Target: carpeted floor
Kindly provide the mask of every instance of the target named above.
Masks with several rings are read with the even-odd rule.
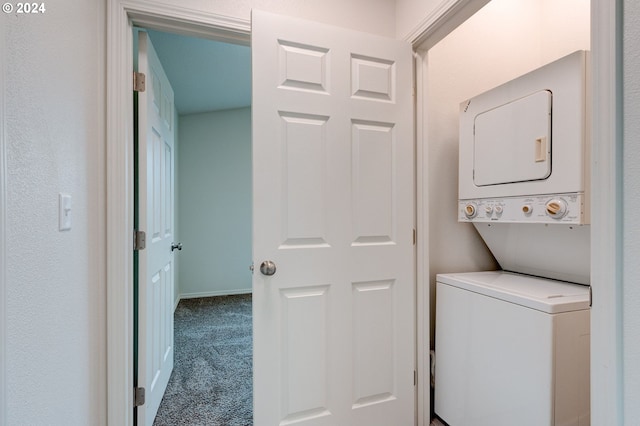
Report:
[[[195,426],[252,426],[252,313],[251,294],[181,300],[175,312],[175,357],[174,368],[168,386],[154,422],[154,426],[190,425]]]

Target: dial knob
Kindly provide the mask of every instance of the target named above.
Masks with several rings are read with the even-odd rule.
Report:
[[[464,212],[466,217],[468,218],[472,218],[476,216],[477,212],[477,209],[474,203],[468,203],[464,208]]]
[[[487,216],[491,216],[493,212],[493,207],[491,206],[486,206],[485,208],[485,212]]]
[[[501,206],[496,206],[495,209],[495,211],[497,215],[501,215],[503,211],[503,207]]]
[[[555,219],[559,219],[565,216],[567,212],[567,204],[564,200],[560,199],[552,199],[546,203],[546,213],[551,217]]]

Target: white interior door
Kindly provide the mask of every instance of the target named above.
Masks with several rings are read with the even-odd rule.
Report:
[[[254,339],[254,425],[413,425],[415,421],[415,294],[413,230],[414,226],[414,155],[412,93],[412,50],[407,43],[305,21],[254,11],[252,17],[253,117],[253,256],[256,267],[253,279]],[[274,275],[264,275],[260,270],[262,261],[272,261],[277,269]]]
[[[139,32],[138,59],[138,70],[146,75],[146,91],[138,93],[138,131],[139,229],[146,232],[146,248],[139,251],[138,283],[139,288],[138,321],[138,385],[146,389],[146,403],[138,408],[138,426],[152,425],[173,368],[173,323],[174,261],[171,246],[174,236],[174,98],[173,91],[146,32]]]

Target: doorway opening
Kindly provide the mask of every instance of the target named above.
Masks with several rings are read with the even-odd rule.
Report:
[[[167,32],[135,28],[134,35],[140,30],[146,33],[174,92],[174,171],[171,176],[175,190],[170,200],[174,205],[173,227],[174,287],[171,296],[175,327],[174,344],[174,369],[156,415],[154,424],[175,424],[183,417],[198,418],[206,422],[241,423],[252,416],[251,273],[248,266],[251,262],[251,81],[250,50],[248,46],[179,35]],[[153,361],[145,359],[134,350],[134,368]],[[147,91],[155,91],[157,82],[154,76],[147,76]],[[136,298],[134,318],[138,318],[138,303],[148,303]],[[138,44],[134,43],[134,64]]]

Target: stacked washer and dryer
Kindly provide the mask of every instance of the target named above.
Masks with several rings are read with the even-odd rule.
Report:
[[[499,426],[590,425],[590,357],[590,236],[589,223],[588,52],[578,51],[462,103],[460,109],[459,196],[459,221],[473,224],[501,266],[501,271],[437,275],[435,349],[437,357],[435,369],[435,413],[451,426]]]

